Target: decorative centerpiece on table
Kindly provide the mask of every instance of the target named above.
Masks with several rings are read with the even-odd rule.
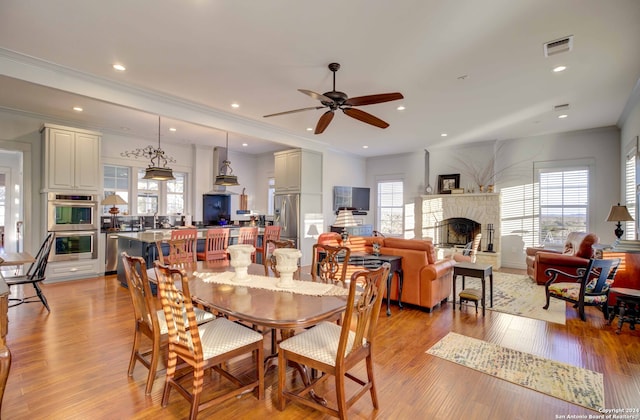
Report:
[[[276,269],[280,274],[280,280],[276,285],[282,288],[291,288],[295,286],[295,282],[293,280],[293,274],[298,268],[298,261],[302,254],[300,250],[292,248],[279,248],[274,250],[273,254],[275,255],[276,261]]]
[[[230,256],[230,265],[234,268],[235,274],[234,280],[240,282],[249,281],[248,268],[251,263],[251,256],[255,251],[255,247],[252,245],[244,244],[228,245],[227,251]]]

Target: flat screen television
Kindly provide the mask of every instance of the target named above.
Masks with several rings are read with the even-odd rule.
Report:
[[[337,210],[344,207],[359,211],[370,211],[370,188],[362,187],[334,186],[333,193],[333,205],[334,211],[339,211]]]

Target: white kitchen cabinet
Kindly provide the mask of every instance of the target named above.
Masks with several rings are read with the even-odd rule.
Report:
[[[44,144],[44,158],[43,187],[44,191],[53,190],[97,192],[100,188],[100,151],[101,133],[67,127],[45,124],[41,130]]]
[[[84,278],[93,277],[104,274],[104,259],[101,260],[97,258],[93,259],[70,261],[64,261],[50,262],[47,267],[47,278],[45,283],[50,283],[77,279]]]
[[[275,153],[275,187],[276,193],[305,193],[322,194],[322,153],[299,149],[295,149]]]

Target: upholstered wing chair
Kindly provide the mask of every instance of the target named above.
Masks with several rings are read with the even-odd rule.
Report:
[[[578,232],[569,233],[565,242],[563,251],[557,251],[541,248],[526,248],[526,255],[527,274],[539,284],[544,284],[549,279],[544,272],[550,268],[557,269],[572,275],[576,275],[578,269],[587,267],[589,263],[589,259],[594,256],[594,252],[593,245],[597,244],[599,240],[598,236],[592,233]]]

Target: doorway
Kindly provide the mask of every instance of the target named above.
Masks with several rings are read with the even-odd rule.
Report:
[[[0,246],[4,252],[18,252],[24,250],[24,236],[23,223],[24,219],[23,174],[23,153],[20,151],[0,150]]]

